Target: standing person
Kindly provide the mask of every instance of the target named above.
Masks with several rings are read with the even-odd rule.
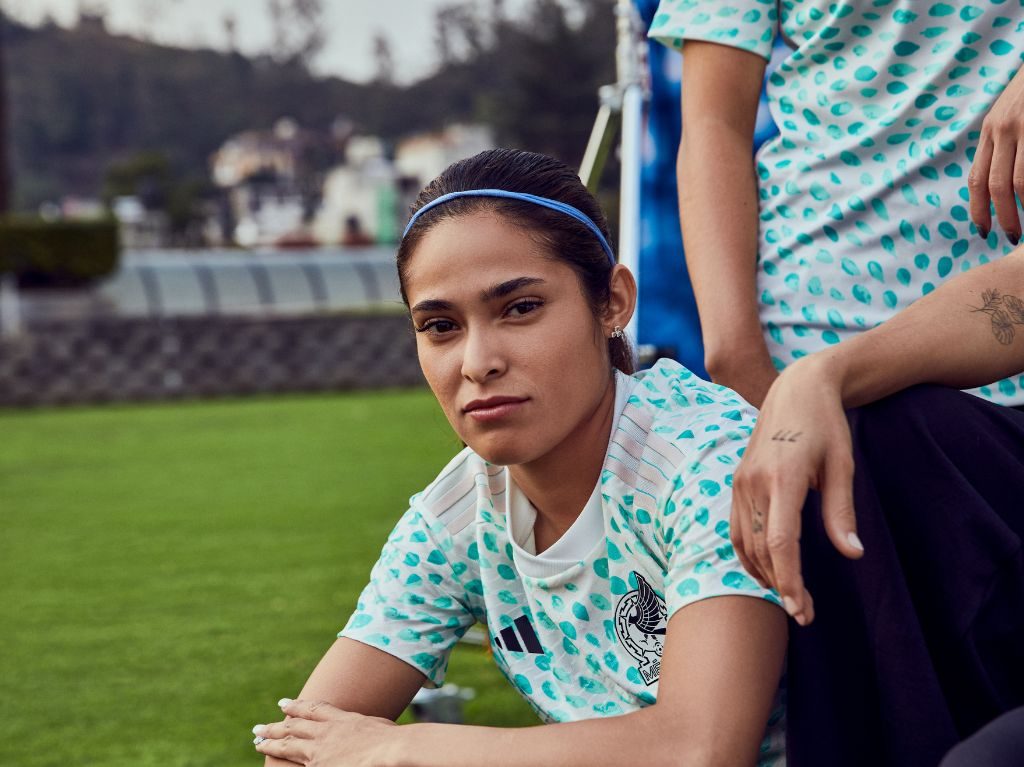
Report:
[[[623,765],[782,765],[785,720],[779,687],[787,624],[776,593],[754,582],[727,539],[734,472],[749,442],[754,412],[729,390],[703,381],[676,363],[662,359],[651,370],[632,374],[631,354],[621,332],[634,308],[635,284],[627,269],[614,263],[604,217],[571,168],[541,155],[496,149],[453,165],[421,193],[397,256],[401,284],[415,330],[422,370],[450,424],[467,446],[412,503],[390,536],[353,615],[295,700],[281,701],[287,721],[254,727],[258,750],[275,766],[283,759],[303,765]],[[442,683],[452,645],[477,620],[488,627],[496,664],[550,727],[506,729],[436,724],[395,727],[393,721],[423,683]],[[1005,439],[1024,441],[1020,415],[953,390],[941,392],[1013,418],[979,436],[974,454]],[[900,428],[890,410],[933,423],[913,391],[866,421],[873,429]],[[961,300],[949,287],[938,290],[919,321],[940,318]],[[902,731],[893,719],[896,742],[911,758],[898,764],[935,766],[914,751],[921,733]],[[863,336],[890,354],[900,346],[899,323],[891,323]],[[881,377],[882,388],[917,383],[928,370],[893,367],[896,378]],[[900,692],[901,659],[918,657],[905,647],[887,650],[894,661],[889,696]],[[924,589],[940,602],[963,584],[955,569],[946,581]],[[1012,499],[1024,496],[1024,466],[1008,474],[1003,491]],[[980,690],[966,690],[962,706],[983,702],[998,713],[1006,705]],[[1000,283],[1009,293],[1024,293],[1024,268]],[[1024,357],[1008,358],[1003,349],[992,364],[1024,369]],[[1007,624],[1018,641],[1024,636],[1024,609]],[[987,515],[993,510],[974,499],[963,510]],[[975,551],[987,542],[962,534],[958,540]],[[895,491],[914,490],[917,476],[898,481]],[[1016,500],[1000,513],[1022,517]],[[877,635],[863,640],[872,652],[880,648]],[[1024,695],[1023,681],[1009,685],[1010,694]],[[893,511],[892,494],[883,495],[883,509]],[[930,483],[935,493],[946,487],[940,477]],[[900,615],[893,628],[914,625]],[[991,668],[1012,668],[1002,657]]]
[[[712,377],[759,406],[778,372],[803,357],[874,327],[957,274],[1001,257],[1017,244],[1022,231],[1013,190],[1024,191],[1024,76],[1018,74],[1024,49],[1024,13],[1020,2],[957,2],[766,0],[662,0],[649,36],[683,51],[683,128],[678,164],[680,211],[687,259],[701,318],[706,364]],[[779,32],[794,49],[769,78],[766,93],[780,133],[750,158],[755,116],[766,62]],[[1017,375],[980,388],[976,393],[1001,404],[1024,405],[1024,377]]]

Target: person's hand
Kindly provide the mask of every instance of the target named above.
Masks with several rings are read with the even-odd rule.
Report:
[[[1023,67],[1013,78],[984,118],[975,157],[968,178],[971,218],[983,238],[987,237],[992,228],[990,202],[994,204],[997,219],[1012,244],[1017,246],[1022,232],[1014,192],[1024,201],[1024,73]]]
[[[729,388],[741,395],[745,400],[756,407],[760,408],[769,389],[778,375],[763,338],[759,335],[743,345],[731,344],[723,347],[720,352],[711,351],[716,346],[706,341],[705,346],[708,351],[705,362],[712,381]]]
[[[822,511],[829,539],[844,556],[858,559],[864,552],[857,535],[852,493],[853,464],[851,438],[838,384],[830,380],[825,366],[811,356],[791,366],[774,382],[764,402],[755,428],[734,479],[731,518],[731,539],[741,563],[763,586],[777,589],[788,613],[802,625],[812,622],[814,615],[813,601],[803,582],[800,559],[801,514],[809,487],[821,491]]]
[[[396,724],[390,720],[343,711],[325,702],[283,699],[280,703],[282,710],[289,718],[284,721],[254,727],[256,750],[265,755],[308,767],[376,767],[388,761],[382,757],[392,745]]]

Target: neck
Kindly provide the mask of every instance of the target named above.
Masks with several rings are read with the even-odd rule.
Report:
[[[534,528],[535,538],[538,553],[557,541],[579,516],[599,479],[604,462],[614,417],[615,401],[615,378],[611,377],[596,407],[559,445],[542,457],[528,463],[508,467],[512,478],[537,510],[537,517]]]

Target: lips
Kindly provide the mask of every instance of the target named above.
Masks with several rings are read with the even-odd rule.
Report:
[[[500,419],[512,414],[528,401],[525,397],[497,396],[485,399],[472,400],[463,408],[463,412],[477,421],[488,421]]]

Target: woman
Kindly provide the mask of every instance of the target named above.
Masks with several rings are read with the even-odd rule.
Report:
[[[780,764],[783,747],[778,690],[786,638],[786,617],[773,594],[754,583],[738,564],[728,539],[729,484],[755,413],[731,392],[700,380],[673,362],[663,362],[642,376],[629,376],[631,356],[622,333],[633,311],[636,285],[627,269],[614,265],[603,215],[572,169],[547,157],[495,150],[455,164],[424,190],[397,256],[402,290],[412,316],[423,373],[454,430],[468,447],[418,496],[390,538],[352,617],[300,695],[353,713],[332,721],[332,737],[308,738],[319,729],[302,718],[260,730],[260,752],[306,764],[499,764],[618,765],[636,760],[649,764]],[[487,623],[497,665],[551,727],[512,730],[426,724],[395,728],[392,722],[424,683],[441,684],[451,646],[476,621]],[[511,199],[486,192],[448,199],[447,194],[495,188],[514,193]],[[310,715],[289,703],[285,713]]]
[[[571,169],[545,157],[498,150],[456,164],[423,191],[399,252],[399,273],[415,327],[422,369],[444,412],[467,447],[413,503],[388,543],[351,620],[313,674],[298,700],[282,702],[289,721],[255,728],[260,752],[303,764],[619,764],[636,761],[671,764],[783,764],[783,725],[778,691],[787,628],[776,595],[751,581],[728,542],[731,477],[753,428],[753,411],[728,390],[704,382],[667,360],[642,375],[628,376],[630,355],[620,332],[632,312],[636,289],[628,271],[614,264],[602,215]],[[497,664],[551,727],[508,730],[428,724],[395,728],[392,722],[423,683],[441,683],[450,647],[475,620],[488,624]]]
[[[650,31],[651,37],[683,51],[683,127],[678,166],[681,217],[687,258],[700,314],[707,368],[712,377],[759,407],[778,372],[811,352],[829,348],[884,321],[957,274],[1000,258],[1016,245],[1022,232],[1013,191],[1024,192],[1024,137],[1019,118],[1024,101],[1024,76],[1018,72],[1024,50],[1024,14],[1019,3],[996,0],[954,2],[771,0],[662,0]],[[766,64],[776,35],[781,33],[794,49],[769,78],[766,92],[780,134],[760,148],[754,164],[750,157],[754,122]],[[1017,375],[980,388],[979,395],[1001,404],[1024,405],[1024,378]],[[989,212],[993,202],[1000,233]]]

